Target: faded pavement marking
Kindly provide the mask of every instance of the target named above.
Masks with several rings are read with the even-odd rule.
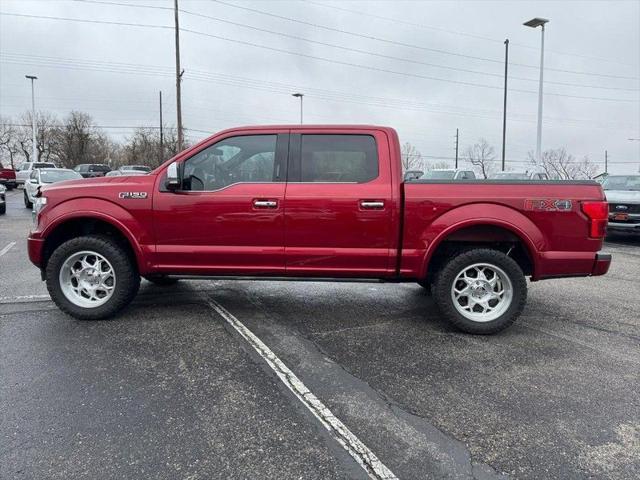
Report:
[[[214,300],[207,299],[207,303],[214,310],[245,340],[249,343],[286,386],[315,417],[329,433],[354,459],[368,474],[370,478],[377,480],[397,480],[396,475],[378,459],[376,455],[331,412],[279,358],[274,352],[270,349],[241,322]]]
[[[7,245],[1,250],[0,251],[0,257],[1,257],[9,251],[16,243],[14,240],[13,242],[11,242]]]

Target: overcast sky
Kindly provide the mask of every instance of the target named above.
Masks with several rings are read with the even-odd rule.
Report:
[[[183,117],[188,137],[195,141],[224,128],[247,124],[298,123],[299,102],[289,94],[304,91],[304,123],[368,123],[395,126],[402,140],[412,142],[423,155],[448,159],[454,155],[455,131],[460,128],[460,151],[484,136],[500,156],[502,129],[504,38],[510,39],[507,141],[507,160],[515,170],[524,166],[527,152],[535,149],[540,31],[521,25],[532,17],[548,18],[545,41],[545,79],[543,149],[564,147],[578,159],[585,155],[603,164],[605,148],[609,152],[610,172],[638,172],[640,153],[640,139],[640,1],[579,2],[575,1],[522,2],[450,1],[289,1],[180,0],[181,54],[185,72],[183,83]],[[15,116],[30,108],[30,87],[24,74],[36,74],[36,107],[62,117],[72,109],[87,112],[114,137],[124,138],[133,127],[158,125],[158,91],[163,90],[165,123],[175,122],[173,0],[115,0],[93,1],[51,0],[0,0],[0,116]],[[68,21],[62,18],[135,24],[125,25]],[[6,14],[59,17],[48,19]]]

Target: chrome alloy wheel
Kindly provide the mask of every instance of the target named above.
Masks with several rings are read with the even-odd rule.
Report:
[[[478,263],[466,267],[459,272],[454,281],[451,288],[451,296],[456,310],[467,319],[477,322],[488,322],[498,318],[510,307],[513,297],[513,288],[512,283],[507,274],[497,266],[486,263]]]
[[[112,266],[106,258],[94,251],[81,251],[70,255],[65,261],[60,269],[59,280],[61,289],[66,298],[75,305],[85,308],[96,308],[107,302],[113,294],[116,284],[116,275]]]

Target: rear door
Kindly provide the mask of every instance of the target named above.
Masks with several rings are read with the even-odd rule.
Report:
[[[285,197],[285,223],[286,267],[288,276],[317,276],[338,277],[343,276],[382,277],[394,274],[394,267],[389,247],[394,234],[392,220],[393,209],[391,173],[388,142],[385,132],[372,130],[351,130],[346,134],[344,130],[318,129],[300,129],[292,131],[290,144],[289,173]]]

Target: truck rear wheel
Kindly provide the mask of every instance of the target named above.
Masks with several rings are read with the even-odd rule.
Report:
[[[511,258],[499,251],[491,249],[475,249],[464,252],[448,261],[440,271],[434,283],[434,297],[441,311],[454,326],[463,332],[475,334],[490,334],[498,332],[510,326],[522,312],[526,301],[527,289],[525,277],[519,265]]]
[[[99,236],[85,236],[72,239],[60,245],[52,254],[46,267],[46,284],[52,299],[61,310],[81,320],[98,320],[110,317],[128,305],[135,296],[139,288],[140,278],[134,264],[124,248],[110,238]]]

